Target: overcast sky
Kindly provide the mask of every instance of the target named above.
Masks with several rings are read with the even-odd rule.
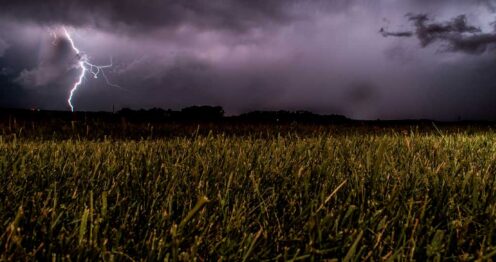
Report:
[[[228,114],[236,114],[253,110],[308,110],[318,113],[340,114],[359,119],[428,118],[446,120],[467,119],[496,119],[496,57],[495,42],[496,0],[265,0],[64,0],[0,0],[0,107],[14,107],[71,110],[66,101],[70,90],[80,74],[79,58],[64,33],[64,27],[70,33],[76,46],[93,64],[104,65],[113,60],[113,67],[104,71],[113,86],[107,84],[103,76],[96,79],[87,74],[72,100],[75,110],[110,110],[114,107],[146,108],[157,107],[177,109],[193,105],[222,105]]]

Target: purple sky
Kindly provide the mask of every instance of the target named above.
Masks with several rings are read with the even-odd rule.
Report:
[[[79,73],[78,58],[62,32],[63,26],[70,32],[78,48],[86,54],[94,64],[107,64],[112,57],[115,65],[106,71],[108,78],[123,88],[107,86],[104,80],[87,77],[75,94],[73,101],[76,110],[112,110],[112,106],[138,108],[160,107],[177,109],[193,105],[222,105],[229,115],[254,110],[308,110],[318,113],[334,113],[360,119],[432,118],[445,120],[464,119],[496,119],[496,66],[494,24],[496,20],[496,0],[435,0],[211,0],[147,0],[88,0],[82,1],[38,0],[0,1],[0,107],[18,107],[69,110],[66,98]],[[420,24],[418,18],[425,14],[429,19]]]

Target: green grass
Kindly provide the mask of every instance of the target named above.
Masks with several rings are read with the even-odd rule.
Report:
[[[98,141],[74,140],[59,141],[28,139],[0,139],[0,259],[135,260],[247,260],[303,260],[333,258],[345,261],[431,259],[466,260],[487,259],[496,254],[496,134],[488,132],[472,134],[454,133],[443,136],[436,134],[396,133],[369,136],[365,132],[342,135],[319,135],[301,138],[297,136],[271,137],[204,135],[191,137],[143,140],[137,141],[111,140]]]

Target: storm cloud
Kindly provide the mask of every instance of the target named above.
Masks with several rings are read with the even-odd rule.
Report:
[[[480,54],[485,52],[489,46],[496,44],[496,32],[486,33],[482,33],[481,28],[468,24],[466,15],[460,15],[448,22],[441,23],[437,22],[429,22],[432,20],[425,14],[408,14],[407,17],[415,26],[415,31],[393,32],[389,32],[381,28],[380,33],[385,37],[411,37],[415,35],[419,40],[423,48],[437,42],[442,42],[448,44],[445,48],[446,51],[457,52],[464,52],[472,54]]]
[[[492,23],[494,19],[494,0],[471,1],[457,0],[428,1],[424,0],[389,1],[341,0],[236,0],[188,1],[80,0],[12,1],[0,0],[0,67],[2,79],[0,83],[0,106],[32,107],[67,110],[67,94],[80,72],[78,57],[60,29],[67,28],[78,47],[94,64],[106,64],[113,58],[114,66],[105,71],[110,80],[123,88],[108,86],[103,79],[86,77],[74,97],[75,110],[110,110],[114,107],[148,108],[152,107],[175,108],[206,104],[223,106],[229,115],[254,110],[309,110],[319,113],[334,113],[362,119],[432,118],[439,119],[496,119],[496,111],[492,105],[495,100],[496,61],[491,51],[495,40]]]
[[[2,57],[3,56],[5,52],[9,47],[8,43],[4,40],[0,38],[0,57]]]
[[[150,0],[146,1],[124,0],[114,1],[108,0],[104,1],[96,0],[74,0],[70,1],[50,0],[43,1],[33,0],[23,1],[2,1],[2,9],[1,14],[12,19],[25,20],[46,25],[59,24],[70,24],[74,26],[85,26],[96,27],[111,30],[119,29],[126,30],[149,30],[159,28],[174,28],[178,26],[188,25],[201,28],[224,29],[234,31],[244,31],[250,28],[264,27],[272,23],[278,24],[286,23],[298,18],[301,14],[298,9],[316,8],[331,7],[340,8],[347,5],[347,1],[342,0],[326,1],[313,0],[309,1],[287,0],[212,0],[208,1],[198,0]]]

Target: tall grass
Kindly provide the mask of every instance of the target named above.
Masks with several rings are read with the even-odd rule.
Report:
[[[303,260],[333,258],[345,261],[369,260],[438,260],[442,259],[461,260],[487,259],[496,254],[496,198],[495,191],[496,135],[489,133],[468,135],[462,133],[444,134],[391,133],[380,135],[353,134],[336,136],[320,135],[308,137],[291,136],[260,138],[249,136],[200,135],[192,138],[175,138],[133,141],[113,140],[95,141],[77,140],[55,141],[11,139],[0,141],[0,259],[35,259],[170,260]]]

